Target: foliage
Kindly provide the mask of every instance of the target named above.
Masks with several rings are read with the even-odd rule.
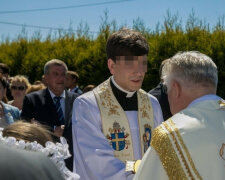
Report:
[[[76,33],[59,31],[57,35],[49,34],[44,41],[40,33],[36,33],[32,38],[28,39],[25,30],[14,40],[7,38],[0,43],[0,62],[8,64],[11,69],[11,76],[18,74],[22,74],[27,76],[31,82],[41,79],[44,65],[48,60],[55,58],[63,60],[68,66],[69,70],[77,71],[80,76],[80,86],[83,87],[89,84],[99,84],[110,76],[107,66],[107,60],[105,48],[106,42],[109,35],[120,28],[114,19],[109,23],[108,12],[104,12],[104,15],[101,19],[102,22],[99,28],[99,33],[93,38],[87,24],[81,22]],[[148,91],[158,84],[159,80],[158,70],[162,61],[172,56],[179,51],[194,50],[204,53],[211,57],[218,66],[219,79],[218,92],[220,96],[225,97],[225,83],[222,83],[225,78],[225,30],[224,17],[220,17],[216,27],[210,28],[207,23],[196,18],[194,12],[191,13],[184,27],[178,14],[172,15],[168,11],[163,25],[158,24],[154,31],[146,27],[144,22],[139,18],[133,21],[133,28],[143,33],[149,43],[150,49],[149,55],[148,70],[142,88]]]

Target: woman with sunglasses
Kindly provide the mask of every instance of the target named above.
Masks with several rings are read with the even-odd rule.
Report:
[[[29,89],[30,85],[29,81],[28,80],[25,76],[21,75],[18,75],[12,78],[10,87],[12,96],[13,96],[13,100],[8,102],[8,104],[12,105],[16,107],[20,110],[21,110],[23,105],[23,101],[28,89]]]
[[[11,124],[16,120],[20,119],[20,113],[18,108],[5,103],[2,101],[6,96],[7,81],[6,80],[4,77],[0,76],[0,127],[5,127],[10,124]]]

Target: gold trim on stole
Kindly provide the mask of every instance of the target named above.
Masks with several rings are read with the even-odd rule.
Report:
[[[152,133],[154,126],[153,110],[149,103],[151,103],[147,94],[144,90],[140,89],[137,94],[138,98],[138,113],[139,130],[141,147],[142,158],[147,149],[145,148],[145,144],[152,139],[148,136],[152,136]],[[150,129],[150,135],[149,132],[148,132]],[[149,144],[150,146],[150,141]],[[149,137],[150,139],[148,139]]]
[[[178,138],[178,140],[180,143],[185,152],[189,162],[193,171],[197,177],[198,179],[202,180],[202,178],[196,168],[189,152],[187,147],[186,146],[180,133],[178,129],[172,120],[173,119],[169,119],[168,122],[170,125],[174,130]],[[187,169],[189,169],[188,167],[187,165]],[[186,168],[186,165],[185,166]]]
[[[110,83],[110,78],[104,82],[94,89],[93,91],[95,95],[98,106],[100,111],[102,123],[102,129],[103,133],[106,137],[112,147],[112,143],[117,143],[116,148],[114,146],[114,155],[122,161],[124,162],[127,160],[134,160],[134,154],[133,150],[132,137],[129,122],[124,111],[116,99],[112,91]],[[145,132],[146,127],[154,127],[154,122],[152,109],[150,104],[151,104],[146,92],[139,90],[138,93],[138,119],[142,119],[139,122],[139,131],[141,147],[143,146],[143,141],[142,137]],[[118,151],[119,147],[118,143],[115,141],[119,141],[119,136],[118,132],[124,133],[125,144],[126,148]],[[143,147],[142,150],[142,156],[143,154]]]
[[[162,123],[164,124],[158,127],[154,130],[152,140],[151,142],[151,146],[155,149],[158,154],[164,168],[165,169],[170,180],[181,179],[187,179],[186,175],[182,167],[178,157],[174,148],[173,147],[168,134],[163,127],[163,125],[166,123]]]
[[[190,155],[186,147],[178,130],[175,125],[172,121],[173,120],[169,119],[160,126],[154,130],[151,146],[155,149],[158,154],[163,166],[166,171],[168,176],[170,180],[179,179],[195,179],[195,178],[192,173],[193,172],[194,172],[198,179],[202,179],[199,174],[195,167]],[[186,156],[188,157],[189,164],[188,164],[182,149],[185,149]],[[178,134],[178,141],[175,135],[175,132],[177,136]],[[175,147],[175,149],[174,150],[173,143]],[[191,172],[190,167],[193,171]],[[181,143],[182,147],[182,148],[180,146]],[[172,130],[170,126],[172,126]],[[169,136],[171,136],[171,140],[170,138]],[[189,166],[190,163],[191,167]]]

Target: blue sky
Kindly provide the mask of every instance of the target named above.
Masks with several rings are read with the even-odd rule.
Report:
[[[101,16],[103,16],[105,10],[107,9],[110,22],[113,18],[119,25],[125,24],[131,28],[133,20],[137,19],[138,17],[143,20],[146,26],[151,29],[155,29],[157,22],[163,23],[164,18],[168,9],[173,14],[177,13],[184,23],[193,9],[196,16],[200,19],[206,20],[213,27],[218,21],[218,17],[225,15],[225,0],[156,0],[120,0],[104,0],[34,0],[0,0],[0,39],[8,36],[12,38],[16,37],[21,32],[22,28],[20,24],[36,26],[59,28],[69,29],[70,22],[75,30],[81,21],[89,25],[90,31],[98,32],[101,21]],[[10,11],[51,8],[64,7],[70,6],[85,5],[89,4],[89,6],[54,10],[17,13],[2,13],[5,11]],[[29,36],[33,34],[36,31],[40,30],[41,34],[45,35],[50,31],[45,29],[32,28],[26,27]],[[2,23],[15,23],[19,25],[17,26]],[[93,5],[93,4],[103,3],[101,5]]]

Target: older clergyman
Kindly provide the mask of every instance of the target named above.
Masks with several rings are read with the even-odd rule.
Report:
[[[216,95],[217,84],[218,80],[217,73],[217,68],[214,62],[207,56],[201,53],[192,51],[188,52],[179,53],[172,57],[165,65],[163,69],[164,77],[164,81],[168,89],[168,97],[171,111],[173,115],[171,118],[155,129],[151,143],[151,148],[149,148],[144,157],[137,173],[134,179],[136,180],[155,179],[159,180],[170,179],[196,179],[213,180],[211,179],[221,180],[225,178],[225,160],[224,156],[225,152],[225,105],[224,100]]]

